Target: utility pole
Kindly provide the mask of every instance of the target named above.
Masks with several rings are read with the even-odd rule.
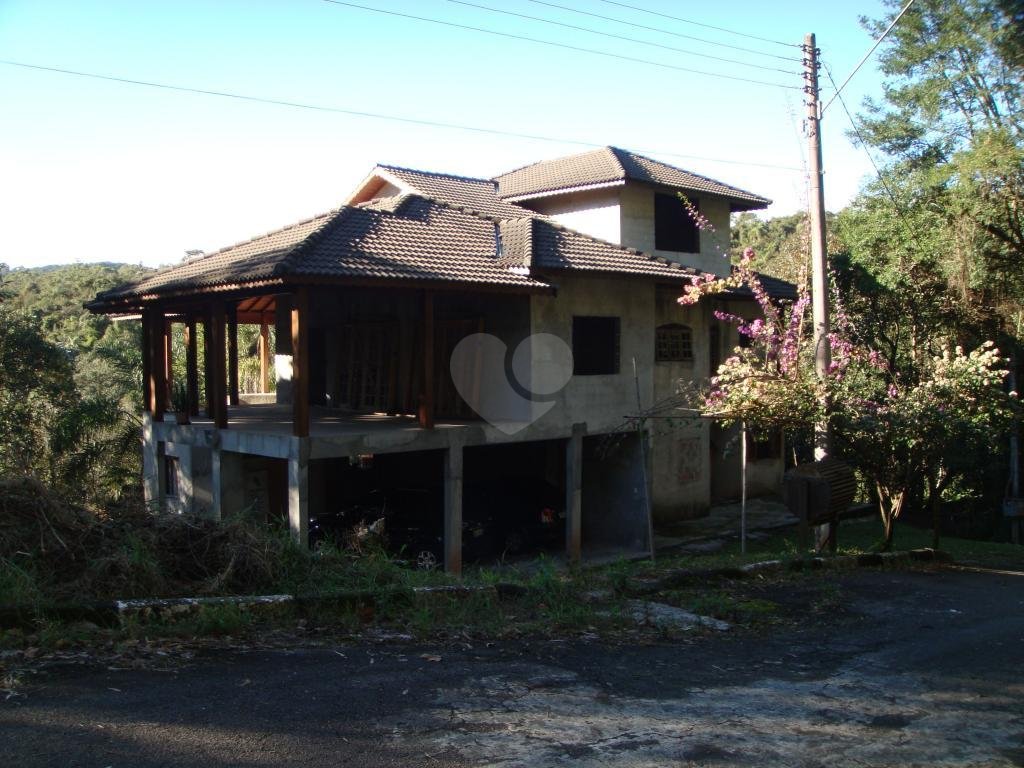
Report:
[[[808,153],[810,165],[809,214],[812,269],[812,313],[814,326],[815,368],[818,379],[823,380],[827,375],[830,364],[829,326],[825,210],[824,202],[818,73],[818,52],[814,33],[806,34],[803,46],[803,56],[807,118]],[[816,461],[825,458],[830,451],[828,426],[827,422],[816,425],[814,439]]]

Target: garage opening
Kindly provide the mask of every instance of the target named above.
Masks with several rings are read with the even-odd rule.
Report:
[[[463,560],[467,563],[486,564],[533,558],[545,553],[558,554],[565,552],[566,513],[565,498],[565,442],[560,440],[469,447],[464,450],[463,521]]]
[[[427,570],[444,565],[443,531],[444,509],[443,478],[444,452],[438,450],[358,456],[311,461],[310,545],[315,546],[324,541],[350,547],[384,547],[390,555]]]

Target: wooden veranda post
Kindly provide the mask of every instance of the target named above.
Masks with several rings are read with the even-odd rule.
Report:
[[[228,367],[227,371],[228,383],[228,401],[230,405],[235,406],[239,405],[238,351],[238,333],[237,306],[233,303],[228,309],[227,341],[228,353]]]
[[[265,393],[269,391],[269,328],[265,313],[261,317],[260,338],[259,342],[260,364],[260,392]]]
[[[423,377],[418,416],[420,426],[424,428],[434,428],[434,395],[435,391],[434,370],[434,295],[429,291],[425,291],[423,297]]]
[[[174,409],[173,346],[173,324],[170,320],[166,320],[164,324],[163,350],[165,379],[165,401],[168,407]]]
[[[292,297],[291,318],[292,353],[293,434],[297,437],[308,437],[310,432],[309,387],[309,338],[308,317],[309,311],[308,288],[303,286],[296,289]]]
[[[217,428],[227,428],[228,424],[227,398],[226,345],[226,328],[225,307],[223,302],[213,302],[209,308],[210,346],[212,369],[207,371],[207,378],[212,380],[211,392],[213,413],[211,415]]]
[[[193,416],[198,416],[199,410],[198,376],[198,351],[197,324],[194,316],[190,315],[187,320],[185,327],[186,366],[186,388],[188,404],[188,415]]]
[[[167,408],[167,379],[165,350],[166,327],[163,309],[149,309],[149,325],[150,329],[148,354],[150,359],[149,391],[150,399],[149,409],[155,421],[161,421]]]
[[[152,368],[151,358],[152,342],[152,325],[150,311],[143,308],[141,316],[142,385],[143,409],[152,414],[151,382]]]
[[[215,419],[215,412],[213,362],[212,315],[208,307],[203,322],[203,357],[205,410],[208,418]]]

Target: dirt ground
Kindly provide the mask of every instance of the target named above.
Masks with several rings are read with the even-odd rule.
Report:
[[[214,650],[134,670],[110,663],[50,667],[26,677],[0,707],[0,740],[5,764],[21,766],[545,766],[1021,766],[1024,757],[1024,574],[947,571],[860,571],[828,576],[835,599],[826,610],[807,608],[804,621],[638,644],[609,644],[597,638],[430,645],[384,639],[272,650]]]

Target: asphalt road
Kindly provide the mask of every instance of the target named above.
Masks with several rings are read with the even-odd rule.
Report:
[[[1024,766],[1024,575],[962,572],[856,572],[841,576],[846,609],[840,618],[769,634],[727,633],[653,646],[615,647],[592,641],[518,643],[466,648],[371,644],[249,653],[215,652],[168,671],[79,668],[53,670],[0,706],[0,763],[12,766],[478,766],[482,765],[675,766]]]

